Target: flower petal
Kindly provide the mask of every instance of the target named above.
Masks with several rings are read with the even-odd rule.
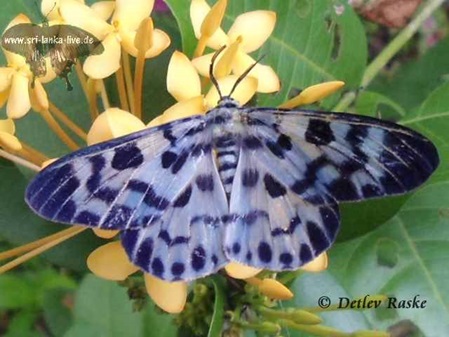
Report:
[[[204,99],[201,95],[190,99],[179,102],[169,108],[161,115],[152,120],[146,127],[152,127],[168,123],[175,120],[189,117],[195,115],[204,114],[206,111],[204,104]]]
[[[190,8],[190,16],[195,35],[198,40],[201,36],[201,27],[204,20],[206,16],[209,12],[211,8],[206,2],[205,0],[192,0]],[[215,32],[207,41],[207,46],[217,50],[227,43],[228,39],[225,33],[221,28],[217,28]]]
[[[254,77],[258,79],[258,83],[257,92],[266,93],[270,93],[279,91],[280,87],[280,83],[279,79],[277,75],[271,67],[257,63],[248,75]],[[247,69],[256,63],[256,61],[248,55],[242,52],[238,52],[236,56],[235,62],[233,64],[233,70],[236,75],[240,75],[244,73]]]
[[[296,107],[300,105],[304,105],[311,104],[324,98],[332,94],[336,91],[343,87],[345,83],[341,81],[330,81],[310,86],[305,89],[297,96],[282,104],[279,108],[292,108]]]
[[[201,86],[200,79],[190,60],[182,52],[175,51],[172,56],[169,63],[167,75],[167,90],[177,101],[181,101],[201,95]]]
[[[65,0],[61,2],[60,11],[62,17],[68,24],[76,26],[81,28],[91,33],[95,36],[100,40],[104,39],[106,35],[113,31],[113,27],[102,19],[93,9],[75,0]]]
[[[2,48],[3,49],[8,66],[16,68],[19,68],[25,66],[26,62],[24,57],[18,54],[11,52],[7,51],[6,49]],[[31,22],[29,18],[27,16],[23,14],[18,14],[14,19],[10,21],[8,25],[5,29],[4,32],[5,32],[10,28],[18,24],[25,23],[29,23]]]
[[[7,104],[7,117],[16,119],[22,117],[30,110],[31,106],[30,99],[28,93],[28,88],[29,82],[29,78],[20,73],[16,72],[13,76],[10,92],[9,98]]]
[[[14,152],[15,151],[19,151],[23,148],[20,142],[17,137],[16,137],[11,134],[4,132],[0,132],[0,147],[3,147],[5,150]]]
[[[187,297],[187,284],[184,282],[167,282],[153,276],[149,274],[145,274],[144,276],[146,288],[149,295],[158,307],[167,312],[173,314],[180,313],[183,309],[185,305]]]
[[[252,267],[244,265],[234,262],[231,262],[225,266],[225,269],[228,275],[236,279],[247,279],[255,276],[263,270],[261,269]]]
[[[319,255],[313,260],[306,264],[301,267],[302,270],[310,272],[320,272],[327,269],[328,265],[328,257],[326,252],[324,252]]]
[[[98,228],[94,228],[92,229],[96,236],[97,236],[104,239],[110,239],[116,236],[119,232],[118,230],[107,230]]]
[[[1,91],[0,94],[0,108],[4,106],[4,104],[8,101],[10,90],[8,89],[9,90]]]
[[[47,94],[39,79],[36,79],[34,84],[34,88],[29,88],[30,102],[33,109],[34,110],[39,112],[43,111],[47,111],[49,107],[49,103]]]
[[[114,11],[115,7],[115,1],[101,1],[94,3],[91,7],[97,14],[102,20],[106,21],[110,18]]]
[[[274,28],[276,21],[276,13],[272,11],[257,10],[257,11],[246,12],[238,16],[235,20],[232,26],[228,32],[228,37],[231,41],[235,41],[238,36],[242,36],[242,50],[249,53],[261,47],[271,34]]]
[[[232,98],[236,100],[242,105],[248,102],[254,95],[256,91],[258,81],[253,77],[247,76],[238,84],[235,90],[232,94]],[[220,79],[217,79],[218,85],[221,91],[222,95],[227,96],[230,92],[232,88],[235,84],[239,76],[231,75]],[[205,98],[208,107],[215,107],[221,99],[216,88],[212,86]]]
[[[133,265],[130,261],[120,241],[115,241],[99,247],[90,254],[87,259],[87,266],[95,275],[108,280],[118,281],[125,280],[130,275],[139,270],[139,268]]]
[[[284,285],[278,281],[274,279],[268,278],[266,278],[262,280],[262,281],[258,286],[261,293],[272,299],[281,300],[286,300],[290,299],[294,297],[294,294]]]
[[[59,10],[61,3],[66,0],[42,0],[41,5],[41,13],[46,17],[48,21],[59,20],[63,19],[61,18]],[[84,4],[84,0],[77,0],[79,3]]]
[[[117,35],[113,33],[107,36],[103,41],[104,50],[102,54],[96,55],[92,55],[87,58],[84,63],[83,68],[84,72],[90,77],[94,79],[102,79],[108,77],[120,68],[120,64],[121,52],[120,44],[117,39]]]
[[[209,70],[212,59],[214,55],[214,53],[208,53],[210,54],[203,55],[195,58],[191,61],[196,70],[201,76],[205,77],[209,77]],[[222,56],[222,53],[217,57],[216,62],[218,62]]]
[[[13,120],[8,118],[9,119],[4,119],[0,120],[0,132],[7,133],[13,135],[14,135],[15,131],[15,125]]]
[[[13,68],[9,67],[0,67],[0,92],[7,90],[10,87],[15,70]]]
[[[97,117],[93,123],[87,135],[87,144],[91,145],[122,136],[144,129],[145,127],[143,122],[135,116],[128,112],[117,108],[109,108]]]
[[[158,29],[154,29],[152,39],[152,46],[145,54],[145,58],[150,58],[158,56],[162,52],[170,45],[171,41],[169,36],[163,31]],[[121,34],[121,44],[125,51],[131,55],[137,58],[137,49],[134,44],[134,40],[137,32],[128,32],[130,31],[124,32],[119,33]]]
[[[116,0],[116,6],[112,21],[116,21],[120,22],[120,26],[126,26],[125,30],[126,29],[134,31],[138,28],[142,20],[150,15],[154,5],[154,0],[135,0],[131,1],[127,0]]]

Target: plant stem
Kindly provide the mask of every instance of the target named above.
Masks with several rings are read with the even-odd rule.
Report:
[[[397,35],[367,67],[361,82],[361,88],[365,89],[384,67],[401,49],[410,39],[416,32],[427,18],[429,18],[432,14],[445,0],[429,0],[417,16]],[[344,110],[355,100],[356,96],[353,92],[344,96],[338,104],[334,107],[333,111],[340,111]]]

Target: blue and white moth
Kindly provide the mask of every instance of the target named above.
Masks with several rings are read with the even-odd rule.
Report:
[[[437,150],[429,140],[408,128],[377,119],[349,114],[253,107],[242,107],[228,95],[206,114],[185,118],[76,151],[58,160],[41,171],[30,184],[26,192],[26,201],[38,215],[53,221],[121,231],[121,241],[131,261],[147,272],[167,281],[191,280],[214,273],[231,261],[275,271],[296,269],[329,248],[335,239],[340,223],[338,203],[405,193],[424,183],[436,168],[439,162]]]

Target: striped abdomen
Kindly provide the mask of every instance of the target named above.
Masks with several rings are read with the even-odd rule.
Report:
[[[238,147],[236,137],[232,134],[228,134],[220,137],[215,140],[215,148],[217,152],[216,155],[218,167],[219,174],[227,196],[229,201],[232,184],[236,169],[238,161]]]

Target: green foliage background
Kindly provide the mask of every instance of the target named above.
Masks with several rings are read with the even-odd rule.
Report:
[[[449,37],[444,38],[423,54],[408,59],[404,57],[396,59],[393,69],[379,73],[375,80],[360,92],[360,85],[372,56],[368,56],[368,40],[373,37],[366,33],[366,26],[345,1],[327,0],[291,0],[287,1],[249,0],[230,0],[223,28],[229,28],[236,16],[249,10],[268,9],[277,12],[277,23],[274,33],[262,49],[252,56],[266,54],[263,63],[273,66],[282,81],[282,90],[276,95],[259,95],[257,104],[273,106],[285,101],[292,89],[300,89],[323,81],[342,80],[347,84],[344,91],[311,108],[331,110],[348,91],[359,94],[348,110],[368,115],[381,115],[421,132],[434,141],[439,150],[442,164],[426,186],[407,196],[343,205],[343,220],[338,242],[330,251],[330,268],[321,274],[306,274],[294,282],[295,299],[283,306],[316,306],[318,297],[325,295],[335,302],[341,296],[352,298],[372,294],[388,294],[405,300],[417,295],[428,301],[426,309],[343,311],[324,314],[325,324],[347,331],[362,329],[384,329],[404,319],[410,319],[425,337],[438,337],[449,335],[449,270],[446,265],[449,255],[449,176],[447,151],[449,144]],[[151,304],[138,314],[133,312],[125,288],[87,274],[85,258],[101,241],[87,232],[15,271],[0,277],[0,334],[8,337],[19,336],[174,336],[178,334],[170,316],[160,314]],[[51,224],[30,213],[23,200],[23,194],[31,173],[0,159],[0,236],[3,250],[61,230],[61,225]],[[189,19],[189,3],[184,0],[166,0],[175,15],[155,14],[156,26],[168,32],[172,39],[172,46],[158,58],[147,62],[144,95],[145,118],[149,120],[174,102],[165,90],[166,68],[173,49],[182,50],[191,56],[196,45]],[[17,121],[18,136],[50,156],[59,156],[69,151],[51,132],[37,114],[31,111],[24,119]],[[88,108],[79,84],[73,75],[74,92],[67,92],[61,79],[46,85],[50,98],[72,118],[87,130],[90,122]],[[18,13],[23,12],[38,21],[33,0],[6,1],[0,14],[1,29]],[[335,4],[346,6],[342,15],[336,15]],[[218,296],[215,307],[221,309],[224,296]],[[419,39],[412,39],[406,48],[413,48]],[[213,328],[209,336],[218,336],[219,329]],[[304,336],[291,329],[288,336]],[[67,305],[67,300],[73,300],[73,305]]]

